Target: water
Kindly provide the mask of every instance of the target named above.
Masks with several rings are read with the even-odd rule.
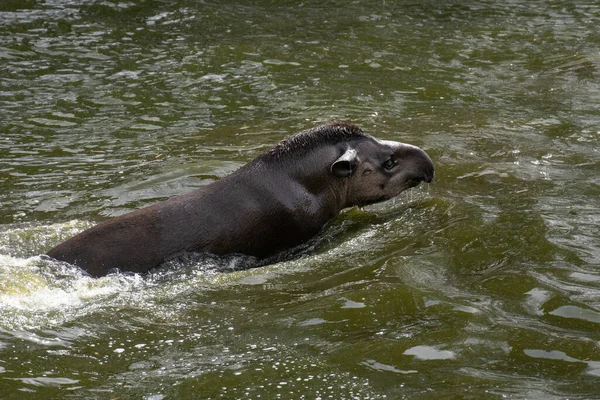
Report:
[[[399,398],[509,398],[580,399],[599,398],[600,354],[600,80],[600,8],[592,2],[563,1],[359,2],[175,2],[8,1],[0,6],[0,398],[143,398],[152,400],[182,398],[394,399]],[[230,173],[287,135],[332,120],[350,120],[377,137],[408,142],[425,148],[436,163],[436,181],[381,205],[343,211],[300,258],[249,270],[236,270],[242,259],[191,259],[145,276],[115,275],[92,280],[73,267],[39,257],[52,246],[99,221],[201,187]]]

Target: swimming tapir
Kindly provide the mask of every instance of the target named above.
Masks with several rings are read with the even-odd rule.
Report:
[[[263,258],[301,244],[317,234],[326,223],[346,207],[367,205],[389,199],[423,181],[431,182],[435,173],[431,158],[418,147],[393,141],[379,140],[365,133],[357,126],[344,123],[332,123],[297,133],[276,145],[230,175],[188,194],[173,198],[108,220],[82,232],[47,252],[50,257],[79,266],[93,276],[101,276],[116,268],[141,273],[159,265],[175,255],[187,252],[211,253],[217,255],[238,253]]]

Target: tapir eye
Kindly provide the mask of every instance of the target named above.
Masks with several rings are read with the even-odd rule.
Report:
[[[397,162],[393,159],[388,159],[383,165],[383,166],[386,170],[390,170],[395,166],[397,165]]]

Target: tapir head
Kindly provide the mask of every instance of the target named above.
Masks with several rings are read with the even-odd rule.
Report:
[[[393,198],[405,190],[415,186],[424,181],[431,182],[434,176],[434,167],[431,159],[423,150],[415,146],[393,141],[379,140],[367,135],[344,143],[340,150],[344,152],[331,164],[330,171],[333,176],[344,181],[346,188],[346,207],[357,205],[362,206],[375,203]]]
[[[416,186],[421,182],[431,182],[434,176],[434,168],[430,157],[421,149],[415,146],[394,141],[380,140],[366,134],[358,126],[341,122],[336,122],[306,130],[284,140],[257,159],[259,162],[278,163],[278,168],[288,174],[293,171],[292,175],[301,182],[312,193],[333,193],[339,209],[356,205],[361,206],[375,203],[393,198],[406,189]]]

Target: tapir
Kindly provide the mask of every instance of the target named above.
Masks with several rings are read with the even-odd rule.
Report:
[[[302,131],[280,142],[231,174],[192,192],[107,220],[76,235],[50,250],[48,256],[80,267],[95,278],[116,270],[143,273],[182,253],[210,253],[216,255],[241,254],[264,258],[297,246],[315,236],[326,223],[347,207],[368,205],[390,199],[422,182],[431,182],[434,176],[434,168],[431,158],[421,149],[415,146],[394,141],[377,139],[365,133],[356,125],[337,122]]]

